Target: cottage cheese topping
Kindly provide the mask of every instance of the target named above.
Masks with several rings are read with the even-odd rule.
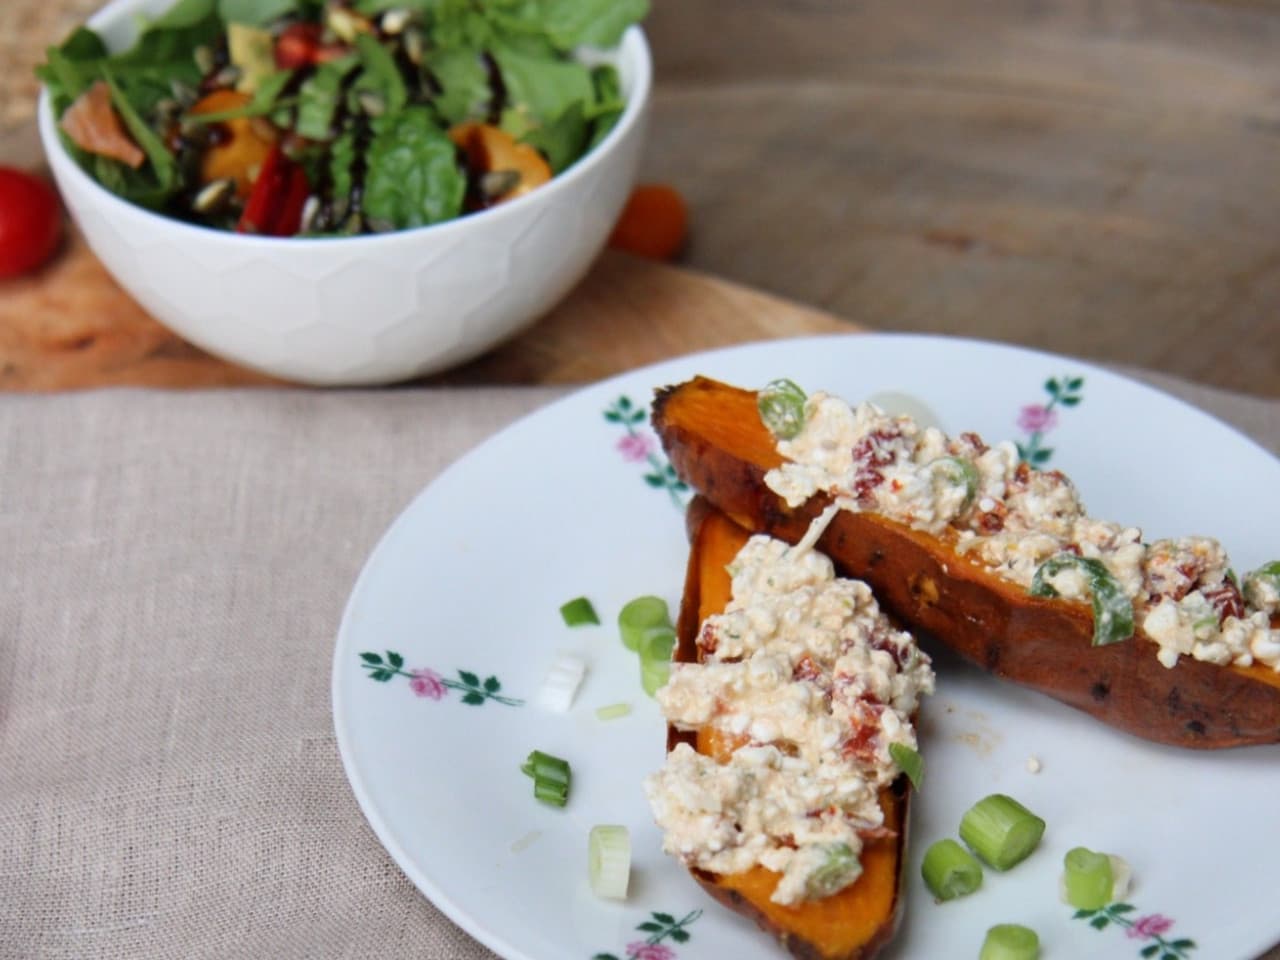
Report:
[[[795,547],[758,535],[746,544],[730,567],[734,597],[724,613],[707,619],[698,637],[702,663],[673,665],[671,678],[656,696],[667,719],[680,730],[708,727],[737,745],[725,764],[681,744],[668,755],[665,766],[645,782],[654,817],[665,832],[664,849],[693,866],[715,873],[737,873],[760,864],[783,875],[771,898],[785,905],[828,895],[858,879],[863,841],[885,830],[877,792],[901,773],[889,755],[889,744],[917,745],[911,719],[922,695],[933,691],[934,679],[930,663],[908,634],[892,628],[864,583],[835,578],[831,560],[811,549],[812,537]]]
[[[1005,579],[1029,588],[1040,566],[1063,551],[1100,561],[1134,603],[1137,623],[1159,646],[1158,658],[1171,668],[1182,655],[1219,664],[1264,664],[1280,671],[1280,630],[1271,625],[1280,614],[1280,573],[1254,572],[1240,588],[1229,573],[1227,556],[1216,540],[1194,537],[1143,544],[1141,530],[1089,517],[1071,481],[1058,471],[1040,471],[1020,462],[1015,445],[1005,442],[990,448],[972,432],[951,439],[935,427],[922,428],[907,417],[890,417],[869,403],[853,407],[830,395],[816,392],[806,401],[804,426],[794,439],[779,441],[776,448],[788,462],[766,474],[765,483],[793,508],[818,493],[830,494],[841,509],[874,512],[951,541],[956,549]],[[1087,599],[1091,585],[1079,567],[1066,567],[1048,581],[1062,598]]]

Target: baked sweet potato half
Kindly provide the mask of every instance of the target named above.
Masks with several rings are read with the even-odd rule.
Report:
[[[853,884],[826,898],[787,907],[770,900],[780,876],[760,865],[737,874],[719,875],[694,868],[691,872],[699,884],[720,903],[750,918],[779,941],[793,956],[807,960],[868,960],[893,937],[900,919],[910,786],[905,776],[900,776],[878,794],[884,817],[884,836],[869,841],[861,851],[862,873]],[[697,641],[700,625],[711,615],[723,611],[731,597],[731,581],[727,569],[750,534],[704,501],[695,500],[689,512],[691,548],[677,628],[676,662],[696,663],[699,653]],[[668,728],[668,750],[684,741],[700,753],[725,762],[736,745],[711,726],[693,732]]]
[[[1031,596],[1026,587],[1006,580],[955,549],[955,539],[931,534],[872,512],[839,510],[817,544],[843,574],[869,583],[883,607],[911,630],[927,635],[996,676],[1033,688],[1137,737],[1188,748],[1216,748],[1280,742],[1280,674],[1266,665],[1220,665],[1183,656],[1170,668],[1157,659],[1158,645],[1140,628],[1126,641],[1094,646],[1094,614],[1089,602]],[[774,437],[759,416],[756,393],[704,378],[697,378],[660,391],[652,409],[653,424],[678,475],[742,527],[796,543],[832,499],[820,493],[793,509],[764,483],[766,473],[784,462]]]

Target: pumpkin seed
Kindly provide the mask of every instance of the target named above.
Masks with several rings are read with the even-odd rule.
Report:
[[[479,179],[479,187],[486,197],[491,199],[502,196],[516,187],[520,181],[520,175],[518,171],[512,170],[495,170],[484,173]]]
[[[389,35],[393,35],[401,33],[409,23],[412,13],[408,9],[396,8],[385,12],[381,18],[380,25],[383,32]]]

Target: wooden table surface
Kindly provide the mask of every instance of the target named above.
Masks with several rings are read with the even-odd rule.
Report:
[[[821,2],[817,0],[656,0],[648,29],[657,64],[657,86],[643,178],[677,184],[691,203],[692,233],[683,264],[878,329],[946,332],[1004,340],[1105,361],[1138,365],[1260,395],[1280,396],[1280,69],[1280,5],[1253,0],[1109,0],[1107,4],[1037,0]],[[0,160],[38,161],[29,118],[34,85],[26,73],[46,39],[58,38],[95,0],[2,0],[0,12]],[[587,377],[611,371],[556,352],[563,339],[535,340],[521,346],[541,355],[543,367]],[[633,313],[599,336],[620,363],[647,345]],[[674,324],[666,348],[675,353],[695,344],[697,324]],[[487,368],[495,378],[531,376],[531,361]],[[729,339],[753,336],[749,310]],[[802,319],[779,325],[778,332],[805,332]]]

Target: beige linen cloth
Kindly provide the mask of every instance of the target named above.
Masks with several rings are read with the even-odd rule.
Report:
[[[494,956],[446,920],[400,873],[368,829],[343,774],[333,735],[328,689],[334,636],[348,591],[375,541],[410,498],[450,462],[506,423],[559,395],[554,390],[510,388],[366,392],[244,391],[181,393],[121,390],[52,396],[0,395],[0,958],[462,958]],[[1166,381],[1160,384],[1233,423],[1274,450],[1280,449],[1280,405]]]

